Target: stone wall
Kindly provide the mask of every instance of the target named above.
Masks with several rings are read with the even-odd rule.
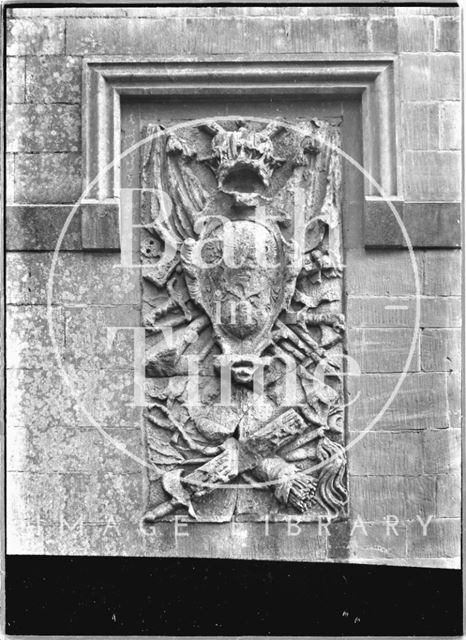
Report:
[[[395,87],[399,112],[400,194],[405,204],[418,203],[414,226],[421,229],[429,207],[460,202],[461,194],[459,13],[455,8],[341,8],[190,7],[185,8],[79,9],[9,9],[7,42],[7,231],[8,431],[9,553],[121,554],[134,555],[171,554],[174,542],[173,531],[166,531],[158,541],[149,540],[137,529],[144,502],[144,478],[139,465],[108,442],[76,405],[64,380],[57,370],[47,325],[47,285],[53,250],[63,224],[82,191],[81,89],[83,57],[91,55],[151,56],[246,54],[344,54],[350,58],[369,53],[395,54]],[[349,455],[351,522],[333,525],[331,540],[324,543],[292,538],[296,558],[314,560],[334,559],[434,566],[458,566],[460,531],[460,322],[461,256],[457,239],[441,249],[431,237],[415,246],[422,295],[419,337],[408,376],[388,412]],[[78,396],[128,451],[142,455],[139,419],[132,407],[122,410],[121,394],[132,394],[132,343],[130,334],[119,333],[111,358],[106,350],[106,326],[139,326],[139,276],[119,269],[118,252],[83,252],[81,217],[76,215],[69,226],[57,266],[53,302],[53,318],[64,367]],[[411,282],[408,286],[409,257],[406,249],[365,249],[362,241],[348,250],[346,281],[349,340],[361,356],[363,401],[348,412],[349,436],[362,430],[395,384],[406,356],[393,359],[393,352],[409,344],[413,318],[384,311],[386,306],[401,306],[414,295]],[[268,558],[287,531],[273,534],[268,547],[256,539],[245,554]],[[386,515],[398,516],[397,535],[386,536]],[[185,550],[199,556],[215,552],[214,542],[194,550],[184,541]],[[439,214],[437,228],[430,227],[442,237],[446,218]],[[433,516],[425,537],[418,517],[426,519]]]

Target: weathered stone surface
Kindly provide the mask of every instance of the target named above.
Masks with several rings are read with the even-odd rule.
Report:
[[[79,423],[86,426],[91,422],[99,424],[104,428],[127,427],[136,427],[140,426],[141,408],[134,405],[135,398],[134,370],[74,370],[74,387],[79,391],[75,394],[79,397],[79,405],[77,409],[79,413]]]
[[[460,51],[460,22],[458,18],[452,17],[440,17],[436,19],[436,28],[435,49],[439,51]]]
[[[357,328],[362,327],[414,327],[416,298],[412,297],[387,297],[349,296],[347,300],[347,314],[348,326]]]
[[[6,553],[13,555],[44,555],[45,549],[43,534],[40,528],[38,528],[34,522],[25,521],[21,516],[12,517],[10,505],[7,505],[6,530]]]
[[[66,428],[60,425],[43,431],[39,431],[26,427],[13,427],[9,429],[8,436],[9,442],[7,460],[7,467],[9,472],[35,472],[52,473],[56,472],[65,473],[89,472],[91,468],[92,444],[93,431],[70,427]]]
[[[59,54],[63,52],[65,41],[65,25],[64,20],[35,18],[35,19],[22,18],[20,19],[10,19],[7,24],[7,55],[44,55]]]
[[[18,8],[12,9],[12,16],[16,18],[38,18],[36,17],[48,18],[67,17],[67,18],[90,17],[124,17],[128,15],[128,9],[121,8],[101,7],[94,8],[85,6],[75,6],[69,7],[63,6],[54,8],[48,7],[29,7],[25,9]],[[140,14],[142,18],[145,14],[145,10],[143,9]]]
[[[460,59],[458,54],[448,53],[443,54],[407,53],[401,55],[401,85],[402,95],[405,100],[423,101],[430,100],[458,100],[460,96]]]
[[[264,523],[246,523],[230,522],[216,525],[217,535],[211,536],[208,523],[189,524],[181,531],[188,535],[175,537],[173,523],[167,523],[164,528],[166,532],[163,537],[163,523],[157,526],[161,533],[153,538],[147,537],[147,541],[152,552],[161,548],[163,554],[193,557],[218,557],[223,558],[233,556],[246,559],[276,559],[278,550],[282,549],[291,560],[316,561],[325,559],[327,554],[327,536],[323,533],[319,536],[317,523],[304,524],[291,520],[290,523],[270,523],[268,537],[264,536]]]
[[[7,346],[7,368],[40,368],[44,366],[50,366],[50,362],[53,361],[53,345],[49,333],[49,327],[47,315],[47,307],[40,305],[31,305],[25,306],[7,305],[6,316]],[[52,307],[51,312],[56,343],[59,349],[64,347],[64,321],[62,308]]]
[[[7,552],[21,554],[27,553],[34,554],[40,554],[44,552],[43,535],[37,519],[26,518],[23,505],[24,483],[21,482],[22,478],[22,474],[9,474],[6,488],[7,492],[6,496],[7,548]],[[31,493],[34,493],[34,485],[31,489]]]
[[[393,433],[379,432],[368,432],[356,444],[350,445],[360,434],[352,434],[350,441],[349,470],[350,475],[384,475],[388,476],[415,475],[422,473],[423,467],[422,432]]]
[[[397,16],[399,52],[409,52],[430,51],[434,49],[434,18],[431,16],[415,16],[411,15],[401,16]]]
[[[92,250],[97,249],[101,250],[120,249],[119,204],[88,204],[82,203],[81,208],[82,222],[81,226],[82,230],[82,245],[84,250]]]
[[[352,524],[353,535],[351,536],[350,551],[350,557],[354,557],[371,559],[392,558],[403,558],[406,554],[406,526],[403,522],[397,525],[395,530],[388,528],[386,523],[363,523],[363,525],[358,521],[354,521]]]
[[[44,543],[44,552],[48,555],[58,555],[121,556],[129,555],[127,549],[131,549],[131,555],[137,556],[154,555],[154,551],[148,550],[146,546],[146,538],[134,524],[129,525],[120,519],[109,517],[107,523],[98,525],[86,523],[81,527],[77,526],[65,535],[57,535],[55,526],[43,527]],[[70,524],[77,524],[73,519]]]
[[[6,158],[6,201],[9,205],[9,203],[14,202],[15,194],[15,158],[14,154],[5,154]]]
[[[448,329],[423,329],[421,337],[421,365],[423,371],[459,371],[461,367],[461,330],[452,328]]]
[[[105,430],[109,437],[105,437],[94,429],[95,453],[95,471],[103,473],[122,474],[136,474],[143,477],[143,463],[145,459],[142,438],[142,431],[139,424],[129,428],[118,428],[106,427]]]
[[[104,525],[94,527],[94,526],[84,524],[79,518],[71,518],[69,521],[64,518],[61,522],[42,526],[42,533],[44,537],[44,551],[46,555],[66,555],[64,554],[90,556],[94,555],[94,548],[92,544],[91,539],[95,540],[94,530],[98,529],[100,535],[106,539],[107,536],[103,534],[105,527]]]
[[[457,296],[461,295],[461,252],[457,250],[455,251],[436,251],[426,252],[425,257],[424,278],[423,291],[426,296]]]
[[[247,521],[252,519],[257,520],[264,520],[269,517],[272,512],[278,510],[277,502],[271,492],[264,492],[265,496],[258,495],[258,491],[246,489],[240,491],[237,493],[235,513],[238,514],[238,519]]]
[[[461,511],[461,474],[459,468],[438,476],[437,477],[437,516],[440,518],[455,518],[460,517]]]
[[[408,101],[426,101],[431,99],[432,87],[431,72],[429,56],[425,54],[401,54],[400,59],[401,79],[400,86],[402,98]]]
[[[460,327],[462,319],[461,308],[461,301],[459,297],[430,298],[424,297],[421,300],[421,327]]]
[[[461,167],[461,153],[456,151],[421,151],[409,151],[404,153],[404,157],[406,180],[406,198],[413,200],[461,200],[461,181],[460,177]]]
[[[119,327],[139,327],[141,323],[141,312],[137,306],[117,305],[105,307],[99,306],[77,307],[64,307],[64,321],[66,333],[66,352],[64,356],[65,360],[71,362],[80,369],[94,369],[98,368],[115,369],[127,369],[133,367],[134,349],[134,333],[129,329],[115,329]],[[111,334],[116,331],[115,337]]]
[[[23,154],[18,153],[15,157],[15,202],[20,203],[74,203],[80,196],[82,191],[81,174],[81,155],[74,153],[49,153]]]
[[[402,476],[358,476],[352,475],[349,481],[350,505],[353,517],[360,516],[363,521],[370,521],[383,520],[387,515],[396,514],[402,520],[405,516],[406,501],[405,500],[405,478]]]
[[[247,48],[256,52],[267,51],[280,50],[287,41],[285,35],[285,20],[272,20],[262,19],[260,23],[254,22],[255,37],[251,39],[253,35],[250,22],[246,20],[186,18],[182,17],[167,21],[158,19],[139,20],[86,18],[69,20],[67,24],[67,54],[82,55],[103,52],[107,54],[134,54],[138,55],[151,54],[186,54],[193,50],[195,37],[198,53],[243,52],[247,43]],[[284,50],[290,50],[288,45]]]
[[[421,517],[424,521],[431,516],[435,516],[436,512],[436,478],[425,475],[419,475],[405,478],[405,498],[406,518],[409,520],[414,518]],[[460,516],[458,511],[457,516]]]
[[[437,202],[429,203],[406,202],[403,211],[403,218],[413,246],[429,248],[448,248],[452,249],[461,246],[461,205],[457,203]]]
[[[182,17],[169,20],[148,19],[142,22],[129,19],[75,19],[67,21],[67,53],[75,55],[85,55],[99,52],[125,54],[163,53],[170,54],[188,53],[193,50],[194,42],[199,53],[241,53],[246,50],[257,53],[302,51],[307,52],[347,52],[368,50],[367,18],[342,18],[336,21],[331,18],[299,19],[284,17],[252,19],[242,18],[230,19],[222,17],[212,18],[187,17],[184,13]],[[164,38],[159,38],[160,29],[164,29]]]
[[[7,490],[7,502],[10,506],[10,514],[13,521],[22,519],[34,526],[54,522],[59,522],[62,510],[66,508],[66,503],[64,481],[64,474],[58,474],[20,472],[11,471],[8,475]],[[80,484],[84,484],[84,478],[78,474],[72,474],[76,492]],[[72,501],[72,496],[68,497],[68,502]]]
[[[94,524],[101,523],[105,524],[112,517],[117,521],[122,521],[137,528],[140,517],[140,507],[143,491],[143,477],[141,473],[125,474],[113,473],[103,469],[97,473],[90,475],[88,484],[83,493],[78,497],[82,507],[76,510],[75,514],[82,513],[85,521]]]
[[[395,16],[418,15],[427,15],[454,16],[459,17],[459,6],[449,6],[445,5],[439,6],[422,6],[420,5],[412,6],[401,5],[395,8]]]
[[[69,56],[28,56],[26,60],[26,101],[34,103],[48,103],[52,102],[63,103],[79,103],[81,96],[82,68],[82,58]]]
[[[462,123],[461,110],[461,102],[445,102],[440,104],[440,119],[439,142],[441,149],[461,149],[461,138],[462,134],[461,127]]]
[[[426,535],[423,535],[423,531],[420,521],[415,521],[408,523],[407,538],[407,545],[408,555],[413,557],[424,558],[439,557],[437,558],[459,557],[461,549],[461,523],[460,519],[441,519],[433,518],[426,528]],[[424,525],[427,521],[423,519]]]
[[[134,336],[131,330],[125,329],[118,330],[112,341],[111,331],[118,327],[136,327],[140,325],[140,312],[138,308],[121,305],[105,307],[52,307],[53,329],[58,351],[65,362],[70,362],[79,369],[89,370],[102,369],[127,369],[133,367],[133,348]],[[43,305],[7,305],[7,333],[8,339],[7,368],[48,368],[55,358],[47,315],[47,307]]]
[[[244,6],[198,6],[190,4],[183,6],[137,7],[133,6],[124,8],[95,7],[45,8],[11,9],[11,15],[18,18],[25,17],[66,17],[70,18],[91,17],[126,17],[131,19],[138,18],[164,18],[189,16],[193,17],[256,16],[280,16],[284,13],[282,6],[254,6],[249,4]],[[330,10],[332,15],[345,16],[386,16],[395,14],[395,8],[382,6],[359,7],[354,5],[332,6]],[[286,10],[287,15],[309,17],[328,16],[330,8],[322,6],[297,6],[287,5]],[[442,13],[448,14],[452,12],[447,8]],[[433,8],[434,15],[437,9]]]
[[[458,248],[461,244],[461,203],[435,202],[400,202],[394,203],[396,210],[400,217],[403,228],[399,223],[391,209],[385,201],[376,199],[367,199],[364,208],[364,243],[366,248],[394,248],[407,247],[408,243],[404,233],[406,233],[413,248]]]
[[[369,30],[369,40],[371,50],[375,52],[396,52],[398,49],[398,25],[397,20],[393,17],[388,17],[381,19],[371,19],[368,26]]]
[[[343,560],[347,559],[349,554],[350,533],[351,526],[349,520],[344,520],[346,521],[334,522],[329,525],[329,534],[327,537],[327,553],[329,559]]]
[[[198,40],[200,44],[200,53],[213,54],[225,52],[242,53],[247,48],[251,53],[280,52],[290,52],[296,47],[299,51],[299,35],[291,35],[292,26],[287,18],[283,17],[273,19],[265,17],[260,17],[261,25],[258,29],[257,21],[245,18],[239,20],[234,18],[225,19],[217,18],[211,19],[187,18],[183,30],[187,37],[186,41],[187,51],[192,50]],[[312,45],[303,44],[304,50],[312,50]],[[169,51],[173,51],[172,46]]]
[[[402,200],[390,200],[390,204],[384,200],[379,198],[366,198],[364,204],[363,223],[364,245],[367,248],[380,248],[399,247],[406,246],[406,241],[403,232],[406,228],[403,219],[403,212],[405,204]],[[396,210],[397,217],[393,210]],[[401,225],[398,219],[401,218]],[[401,226],[404,225],[405,229]]]
[[[446,473],[460,468],[461,458],[461,429],[450,429],[448,430],[436,430],[426,431],[422,434],[423,444],[424,472],[432,474],[441,473]]]
[[[96,423],[106,427],[134,427],[140,424],[140,407],[133,407],[134,397],[134,378],[133,371],[117,371],[99,370],[95,371],[79,370],[65,363],[62,370],[45,367],[41,369],[9,369],[7,376],[7,414],[8,424],[13,427],[32,426],[36,429],[46,431],[55,425],[86,426]]]
[[[449,407],[450,423],[450,427],[455,428],[460,428],[462,423],[462,397],[461,376],[461,372],[447,372],[447,384]]]
[[[408,150],[433,150],[439,148],[439,103],[408,102],[402,105],[402,117],[403,137],[402,139],[404,148]]]
[[[319,52],[342,52],[365,51],[369,50],[369,44],[367,32],[367,19],[361,18],[356,18],[335,20],[329,17],[320,19],[304,20],[290,20],[289,37],[294,51]]]
[[[7,371],[7,396],[6,400],[7,418],[7,424],[11,427],[22,427],[33,424],[34,428],[48,429],[55,425],[67,424],[71,426],[77,424],[75,401],[71,396],[71,392],[65,393],[63,388],[64,384],[59,374],[48,369],[27,370],[23,369],[12,369]]]
[[[59,254],[55,270],[53,290],[53,304],[100,304],[138,304],[140,295],[139,288],[139,275],[136,269],[122,269],[118,255],[100,254],[70,254]],[[7,257],[7,301],[13,304],[47,304],[47,284],[52,263],[52,253],[9,253]]]
[[[100,471],[95,473],[45,473],[15,472],[11,471],[9,477],[11,482],[13,495],[21,499],[23,518],[31,522],[41,522],[45,524],[57,523],[57,534],[67,535],[69,528],[80,527],[80,520],[83,525],[109,522],[112,517],[114,521],[123,521],[137,528],[137,511],[135,507],[141,496],[142,488],[142,478],[140,474],[114,474]],[[35,490],[28,495],[28,484],[35,484]]]
[[[6,98],[8,103],[20,103],[24,102],[25,94],[25,57],[7,57],[6,78],[7,87]]]
[[[393,250],[389,252],[382,250],[372,250],[368,252],[354,250],[346,253],[346,287],[348,295],[373,296],[396,296],[415,295],[416,291],[415,278],[410,256],[406,251]],[[422,253],[415,251],[419,276],[422,282]]]
[[[6,251],[50,251],[54,250],[65,223],[72,210],[71,206],[51,205],[40,206],[26,205],[9,205],[6,212]],[[62,250],[82,250],[81,235],[81,218],[78,211],[70,221],[69,225],[63,237],[61,245]]]
[[[364,328],[360,329],[350,328],[348,332],[348,355],[356,361],[363,372],[401,372],[406,364],[413,337],[414,330],[402,329],[388,329]],[[409,371],[416,371],[420,370],[419,351],[419,338],[416,336],[414,353],[409,366]]]
[[[374,426],[373,430],[385,430],[389,431],[406,430],[441,429],[457,425],[456,408],[449,399],[455,381],[450,379],[446,373],[415,373],[407,375],[388,408]],[[366,374],[359,377],[349,376],[347,386],[350,401],[354,403],[348,408],[348,420],[351,429],[357,431],[364,430],[373,421],[389,399],[400,379],[398,374]],[[458,390],[453,388],[455,397]]]
[[[460,58],[458,54],[448,53],[430,56],[429,63],[431,74],[431,79],[430,98],[442,100],[455,99],[459,99],[460,91]]]
[[[80,131],[81,127],[79,107],[64,105],[16,105],[8,105],[7,112],[7,150],[11,152],[78,152],[80,148]]]
[[[416,297],[362,297],[350,296],[347,301],[347,315],[349,327],[374,327],[378,328],[389,327],[414,327],[416,306]],[[444,297],[440,298],[421,296],[420,301],[420,327],[461,327],[461,301],[459,297]]]
[[[400,524],[404,524],[405,520],[414,518],[418,515],[424,519],[436,513],[436,478],[428,476],[352,476],[350,480],[351,510],[354,518],[359,515],[363,521],[386,521],[387,516],[393,515],[399,519]],[[456,511],[455,516],[459,516],[459,511]]]
[[[121,519],[115,519],[116,525],[111,519],[104,525],[94,525],[88,527],[88,534],[93,555],[108,555],[123,556],[127,554],[127,550],[131,549],[135,556],[147,556],[154,555],[154,551],[147,548],[147,544],[146,537],[139,528],[132,525],[128,525]]]

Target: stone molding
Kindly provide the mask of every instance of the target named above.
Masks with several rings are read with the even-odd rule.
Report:
[[[323,55],[291,54],[248,56],[172,57],[152,60],[120,56],[88,57],[83,60],[83,148],[84,189],[120,152],[120,105],[122,96],[165,96],[172,95],[217,97],[242,94],[246,96],[266,94],[302,96],[319,94],[345,97],[359,95],[362,102],[362,121],[365,169],[382,187],[387,196],[399,196],[401,177],[397,143],[399,112],[394,92],[396,55],[372,54],[327,54]],[[86,199],[100,203],[119,198],[119,165],[117,161],[112,169],[99,178]],[[377,195],[377,189],[366,180],[366,195]]]

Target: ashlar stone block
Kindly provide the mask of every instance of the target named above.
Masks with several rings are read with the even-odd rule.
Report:
[[[59,204],[64,203],[75,203],[82,194],[81,169],[81,155],[77,153],[17,153],[15,157],[15,202],[32,204],[39,203]]]
[[[82,69],[82,58],[70,56],[27,56],[26,61],[26,101],[34,104],[41,103],[55,103],[79,104],[81,97]]]
[[[7,109],[7,150],[11,152],[47,152],[51,153],[60,152],[78,152],[80,148],[80,131],[81,127],[79,107],[64,105],[44,105],[40,104],[28,105],[10,105]]]
[[[38,55],[43,54],[52,55],[60,54],[64,51],[65,37],[65,25],[64,20],[57,19],[35,18],[22,18],[18,19],[10,19],[7,24],[7,55]]]

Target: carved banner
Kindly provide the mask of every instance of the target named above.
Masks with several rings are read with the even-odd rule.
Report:
[[[338,127],[319,120],[298,123],[299,127],[276,122],[218,120],[166,131],[159,125],[149,126],[143,136],[155,135],[145,144],[141,173],[141,250],[146,338],[145,438],[150,490],[144,521],[148,524],[180,514],[204,521],[279,519],[293,514],[311,520],[323,514],[345,516],[347,497],[345,472],[342,283],[340,204],[341,160],[338,151],[340,136]]]

